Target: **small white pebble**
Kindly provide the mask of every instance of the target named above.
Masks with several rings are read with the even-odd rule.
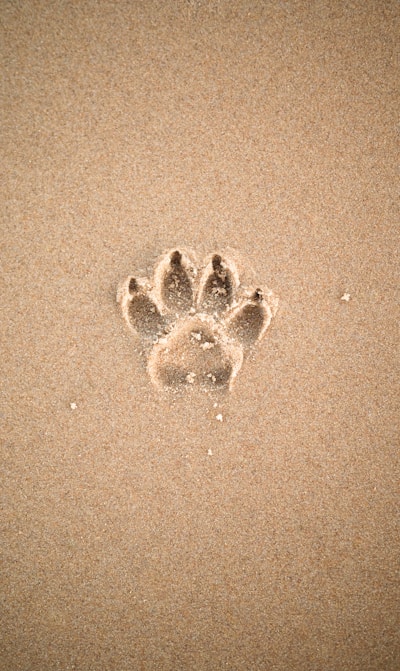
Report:
[[[213,405],[214,408],[217,408],[218,404],[216,401]]]
[[[197,375],[193,372],[189,372],[186,377],[187,382],[190,382],[188,383],[193,384],[196,376]]]
[[[213,455],[212,450],[210,447],[208,450],[208,456],[212,456]]]
[[[217,422],[218,421],[222,422],[223,421],[223,417],[222,414],[220,414],[216,415]]]
[[[77,409],[77,404],[75,402],[71,402],[70,405],[71,410],[73,410]]]
[[[193,338],[199,341],[201,340],[202,336],[201,332],[192,332],[191,335]]]
[[[344,293],[341,297],[340,301],[341,300],[347,302],[349,302],[351,297],[349,293]]]
[[[206,350],[213,348],[215,345],[214,343],[207,341],[201,344],[200,345],[201,349]]]

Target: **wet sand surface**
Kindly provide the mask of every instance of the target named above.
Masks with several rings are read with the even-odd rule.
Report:
[[[399,220],[397,169],[399,145],[398,55],[400,11],[397,1],[317,2],[104,2],[1,2],[1,48],[4,58],[2,160],[2,391],[1,402],[3,554],[0,669],[6,671],[219,671],[396,671],[400,666],[399,612],[398,279],[396,272]],[[173,247],[193,248],[200,259],[217,252],[236,255],[243,284],[269,286],[280,299],[279,310],[264,340],[243,366],[230,393],[215,398],[188,386],[176,395],[157,390],[149,381],[140,341],[128,330],[116,300],[117,284],[131,273],[150,275],[157,256]]]

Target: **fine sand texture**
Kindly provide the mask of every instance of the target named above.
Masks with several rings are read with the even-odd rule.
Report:
[[[0,1],[0,48],[2,56],[1,207],[2,386],[1,391],[1,548],[0,671],[396,671],[400,668],[398,304],[399,194],[398,184],[400,4],[395,0],[232,0]]]

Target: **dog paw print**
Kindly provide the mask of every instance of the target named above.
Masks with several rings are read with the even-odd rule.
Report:
[[[244,357],[264,335],[277,311],[278,300],[271,291],[259,288],[245,290],[241,287],[236,266],[232,260],[217,253],[209,257],[199,273],[190,254],[184,250],[174,249],[163,255],[156,265],[152,281],[130,275],[118,289],[117,299],[121,306],[123,315],[130,329],[141,336],[148,356],[147,369],[153,383],[159,387],[176,389],[182,386],[199,386],[205,388],[231,389],[234,381],[242,366]]]

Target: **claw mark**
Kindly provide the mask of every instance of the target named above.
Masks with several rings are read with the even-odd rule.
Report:
[[[198,308],[210,314],[220,313],[227,310],[233,302],[234,296],[239,284],[238,274],[235,266],[232,261],[224,260],[220,254],[214,254],[203,272],[200,284],[197,300]]]
[[[228,328],[229,332],[233,337],[238,339],[247,346],[252,345],[263,336],[271,321],[272,317],[271,309],[268,303],[264,302],[262,290],[257,288],[250,297],[241,302],[237,308],[231,314],[228,321]]]
[[[139,280],[134,277],[129,277],[119,290],[117,297],[120,302],[124,316],[129,326],[144,337],[149,337],[153,339],[157,335],[162,333],[165,328],[165,321],[151,295],[150,289],[144,280]]]
[[[193,304],[193,284],[192,280],[193,274],[193,267],[187,255],[178,250],[175,250],[166,256],[159,268],[158,287],[159,298],[166,308],[179,314],[187,312]]]

